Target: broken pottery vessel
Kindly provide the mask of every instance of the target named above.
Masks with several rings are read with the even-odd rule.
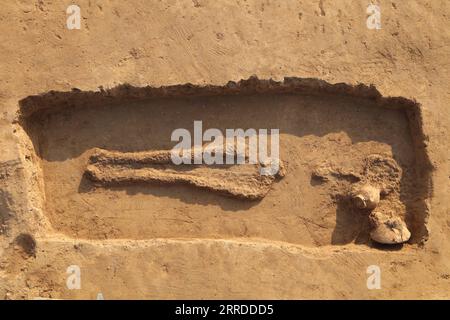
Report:
[[[364,185],[356,189],[352,193],[352,198],[353,202],[358,209],[366,209],[371,210],[375,209],[380,201],[380,189],[368,184],[364,184]]]
[[[411,234],[406,225],[404,221],[399,217],[389,215],[374,211],[369,215],[369,216],[372,227],[373,228],[370,234],[371,239],[376,242],[383,244],[396,244],[403,243],[409,240]]]

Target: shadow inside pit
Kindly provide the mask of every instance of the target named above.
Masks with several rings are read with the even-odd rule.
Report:
[[[386,251],[400,251],[403,247],[405,245],[401,244],[382,244],[372,241],[369,244],[371,247],[379,250]]]
[[[80,106],[39,112],[27,118],[24,127],[28,133],[39,157],[49,163],[62,163],[68,160],[80,159],[87,161],[85,154],[91,149],[96,148],[126,152],[134,151],[169,150],[177,143],[171,140],[173,129],[184,128],[192,133],[194,120],[203,120],[203,130],[210,128],[217,128],[223,132],[228,128],[249,128],[280,129],[280,134],[290,137],[322,137],[334,133],[345,133],[353,146],[363,142],[378,142],[390,146],[394,157],[406,174],[403,195],[405,202],[410,200],[411,183],[415,178],[413,171],[414,161],[414,152],[407,119],[404,111],[400,109],[381,109],[368,99],[339,95],[307,96],[291,94],[261,94],[256,95],[214,96],[171,98],[157,98],[136,102],[121,100],[102,105],[91,105],[85,101]],[[246,210],[259,204],[260,201],[241,200],[227,197],[192,187],[180,185],[136,185],[110,188],[116,190],[125,190],[127,194],[150,194],[158,197],[178,199],[187,204],[218,205],[224,210],[231,211]],[[338,199],[336,213],[336,226],[332,234],[332,244],[345,244],[350,242],[367,243],[368,219],[353,211],[345,199]],[[95,186],[84,175],[79,182],[78,191],[82,193],[95,192]],[[414,215],[419,206],[410,206],[410,215]],[[325,147],[314,145],[311,149],[318,150]],[[318,181],[311,181],[311,185],[318,185]],[[77,101],[71,101],[70,105],[77,105]],[[322,153],[327,154],[325,148]]]
[[[369,232],[370,228],[369,223],[368,212],[355,209],[349,198],[343,195],[337,195],[335,199],[337,204],[336,215],[336,226],[332,233],[331,244],[336,245],[344,245],[353,242],[357,244],[367,244],[369,241]]]

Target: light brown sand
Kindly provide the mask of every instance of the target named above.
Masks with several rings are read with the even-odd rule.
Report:
[[[66,30],[66,3],[41,1],[5,1],[0,10],[0,147],[0,298],[32,299],[37,297],[94,299],[100,291],[107,298],[450,298],[450,231],[448,194],[450,190],[448,62],[450,58],[449,6],[446,1],[379,2],[382,12],[382,30],[366,29],[366,2],[349,1],[279,1],[179,1],[150,2],[141,0],[129,4],[116,0],[100,5],[87,1],[78,1],[83,17],[81,30]],[[280,128],[280,157],[286,165],[284,178],[267,182],[252,178],[248,185],[233,181],[233,167],[219,173],[202,167],[188,177],[171,168],[156,179],[154,171],[147,171],[137,180],[134,171],[101,167],[103,178],[94,181],[85,175],[95,148],[127,153],[171,149],[170,133],[177,128],[192,128],[194,120],[202,120],[205,128]],[[365,179],[375,184],[389,184],[392,190],[380,200],[379,210],[394,213],[406,222],[412,236],[406,245],[380,246],[369,239],[368,215],[354,208],[347,198],[348,190]],[[367,174],[367,160],[376,155],[396,162],[400,175]],[[368,265],[381,266],[382,289],[370,291],[366,285]],[[80,265],[82,284],[80,291],[66,288],[67,266]],[[101,183],[119,178],[130,183]]]

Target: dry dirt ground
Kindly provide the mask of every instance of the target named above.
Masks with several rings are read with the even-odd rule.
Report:
[[[250,0],[216,1],[75,1],[81,9],[81,30],[68,30],[66,24],[68,1],[3,1],[0,9],[0,299],[60,298],[65,299],[95,299],[100,292],[107,299],[217,299],[247,298],[260,299],[405,299],[450,299],[450,118],[449,114],[450,94],[450,3],[446,1],[377,1],[381,11],[381,29],[371,31],[366,25],[368,1],[327,0],[295,1]],[[279,128],[283,176],[269,181],[256,179],[250,167],[174,167],[160,160],[173,145],[170,132],[178,128],[192,129],[195,120],[202,120],[205,128]],[[378,245],[369,238],[370,227],[367,212],[357,211],[348,199],[348,190],[366,179],[388,188],[376,209],[400,216],[411,232],[411,239],[403,245]],[[381,289],[369,289],[367,269],[374,265],[380,267]],[[67,284],[69,266],[79,266],[81,288],[70,289]],[[388,176],[380,163],[394,170]]]

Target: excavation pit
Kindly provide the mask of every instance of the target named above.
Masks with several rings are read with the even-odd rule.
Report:
[[[42,211],[55,231],[72,238],[95,239],[211,238],[218,239],[241,238],[259,238],[314,247],[355,243],[370,245],[368,216],[359,214],[344,195],[347,190],[364,175],[364,162],[373,155],[380,155],[396,162],[401,169],[398,188],[381,199],[380,206],[397,212],[405,221],[412,235],[410,243],[420,243],[427,238],[428,199],[431,169],[425,149],[421,123],[420,105],[404,98],[384,98],[373,87],[339,84],[333,85],[317,79],[286,78],[283,82],[268,81],[252,78],[237,83],[231,82],[224,86],[205,86],[183,85],[157,88],[123,85],[109,90],[91,91],[51,92],[36,96],[30,96],[20,101],[19,129],[24,131],[24,153],[31,157],[41,185]],[[231,129],[279,129],[280,157],[287,165],[284,177],[270,184],[264,195],[257,199],[235,197],[187,183],[146,183],[140,180],[123,183],[101,185],[86,177],[86,170],[94,150],[100,149],[124,153],[170,150],[176,143],[171,140],[171,133],[178,128],[192,129],[196,120],[202,120],[204,128]],[[213,179],[209,171],[199,170],[202,179]],[[328,168],[326,174],[313,173],[319,166]],[[226,166],[214,170],[233,170]],[[240,183],[231,181],[227,188]]]

